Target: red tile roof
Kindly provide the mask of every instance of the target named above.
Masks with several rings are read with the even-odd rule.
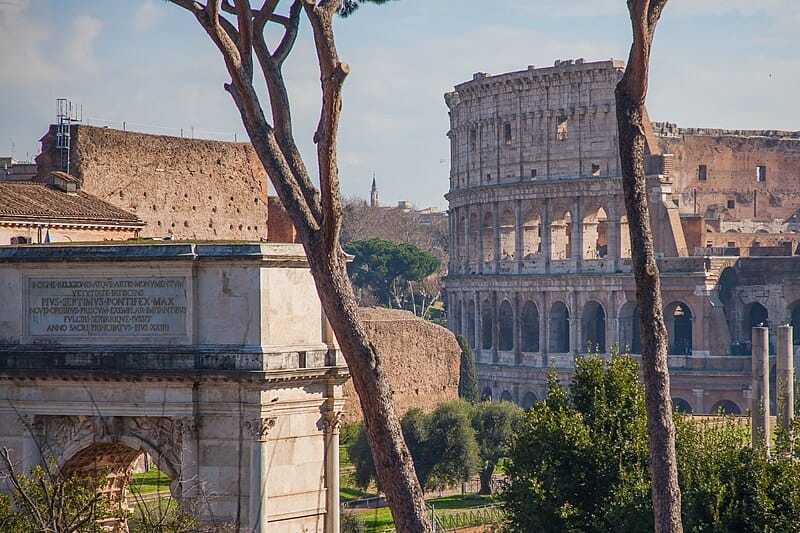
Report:
[[[143,226],[144,224],[137,216],[114,206],[82,191],[67,193],[40,183],[26,182],[0,182],[0,219],[84,222],[102,223],[120,225],[134,225]]]

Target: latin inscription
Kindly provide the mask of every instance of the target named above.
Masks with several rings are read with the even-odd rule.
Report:
[[[186,336],[186,278],[111,278],[39,279],[30,278],[28,282],[28,312],[29,334],[35,336],[142,336]]]

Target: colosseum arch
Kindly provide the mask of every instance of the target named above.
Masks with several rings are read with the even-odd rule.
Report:
[[[494,218],[491,212],[486,212],[482,219],[481,235],[482,251],[482,256],[481,260],[485,262],[490,262],[495,259],[494,254]]]
[[[734,402],[730,400],[724,399],[717,402],[712,406],[710,410],[710,414],[716,414],[720,413],[728,415],[740,415],[741,411],[740,407]]]
[[[514,320],[512,307],[508,300],[504,300],[501,304],[499,309],[498,350],[505,351],[510,351],[514,349]]]
[[[586,260],[597,259],[605,257],[608,253],[608,219],[606,211],[600,205],[594,205],[587,210],[582,222],[582,241],[583,245],[582,258]]]
[[[484,300],[481,306],[481,349],[488,350],[492,348],[494,339],[493,330],[493,308],[489,300]]]
[[[627,349],[632,354],[641,354],[641,342],[638,312],[638,308],[635,301],[628,301],[620,309],[618,322],[619,326],[619,340],[621,349]]]
[[[530,409],[538,399],[535,393],[529,391],[524,394],[520,402],[520,406],[524,409]]]
[[[693,315],[689,307],[686,303],[679,301],[675,301],[666,306],[664,312],[664,316],[668,337],[668,354],[689,355],[692,353],[692,323]]]
[[[500,397],[500,401],[504,401],[513,402],[513,398],[511,392],[507,390],[503,390]]]
[[[476,337],[475,321],[476,317],[475,308],[475,300],[469,300],[464,314],[465,318],[464,329],[463,331],[466,338],[473,348],[477,348],[479,345],[478,340]]]
[[[569,316],[569,311],[567,307],[563,302],[558,301],[552,304],[549,315],[549,351],[552,353],[568,353],[570,349]]]
[[[606,315],[602,305],[596,301],[590,299],[583,308],[582,319],[583,343],[580,349],[596,350],[600,353],[606,353]]]
[[[520,323],[521,325],[520,337],[521,343],[521,351],[526,352],[538,352],[540,349],[540,335],[539,314],[538,309],[535,303],[531,301],[527,301],[524,305],[522,310]]]
[[[720,275],[717,284],[718,294],[719,298],[723,305],[723,312],[732,338],[736,339],[735,326],[736,321],[735,310],[735,292],[738,281],[738,276],[735,269],[731,267],[726,267]]]
[[[523,259],[529,259],[542,252],[542,240],[541,217],[537,210],[531,208],[523,215],[522,240],[523,247],[522,254]]]
[[[619,258],[631,258],[631,246],[629,228],[627,215],[623,215],[620,217],[619,228],[619,237],[620,241]]]
[[[693,410],[690,404],[687,400],[679,397],[672,398],[673,407],[673,411],[686,414],[692,414]]]
[[[748,340],[752,340],[752,328],[760,325],[768,327],[769,321],[769,316],[768,311],[765,306],[758,302],[751,302],[745,306],[742,321],[743,337]]]
[[[789,306],[788,312],[789,314],[789,323],[793,328],[793,345],[800,345],[800,299]]]
[[[467,232],[468,234],[468,261],[471,263],[475,263],[479,261],[478,254],[478,240],[480,236],[479,229],[479,223],[477,214],[473,212],[469,214],[469,224]]]
[[[483,390],[481,394],[480,400],[483,401],[492,401],[493,399],[493,393],[491,388],[487,386]]]
[[[557,260],[570,259],[572,252],[572,240],[571,236],[572,218],[571,213],[564,207],[559,207],[553,212],[553,216],[550,225],[550,259]]]
[[[500,245],[500,259],[504,261],[510,261],[516,259],[516,225],[514,213],[510,209],[506,209],[501,213],[499,231]]]

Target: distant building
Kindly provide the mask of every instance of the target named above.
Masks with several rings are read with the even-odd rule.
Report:
[[[379,207],[379,195],[375,177],[373,177],[370,198],[370,205],[373,209]]]
[[[0,157],[0,182],[5,181],[28,181],[34,178],[37,173],[37,167],[35,163],[27,162],[21,162],[11,157]]]

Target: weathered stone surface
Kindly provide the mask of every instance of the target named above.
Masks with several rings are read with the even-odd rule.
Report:
[[[390,382],[396,409],[401,415],[415,406],[429,412],[439,404],[457,398],[459,373],[460,349],[453,334],[444,328],[422,319],[407,311],[382,308],[359,308],[359,316],[381,357],[381,362]],[[361,409],[351,380],[344,386],[346,421],[361,420]]]

